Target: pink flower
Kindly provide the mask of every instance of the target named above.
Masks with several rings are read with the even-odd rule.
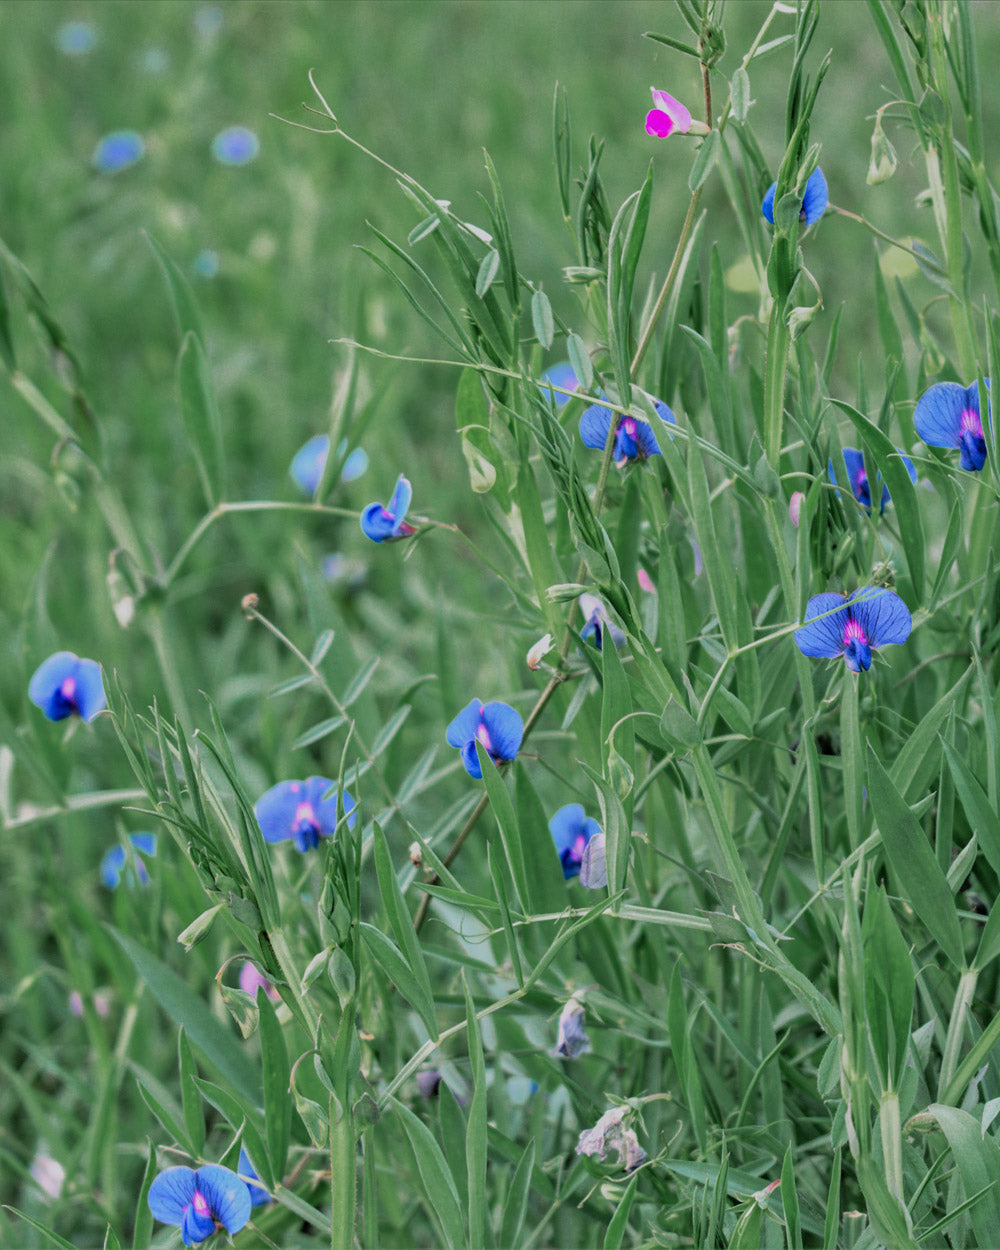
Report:
[[[692,117],[690,111],[682,104],[666,92],[651,88],[655,108],[647,114],[645,125],[646,133],[655,137],[667,137],[675,130],[686,134],[692,127]]]
[[[789,516],[793,526],[798,527],[800,519],[801,511],[802,506],[805,500],[805,495],[802,491],[797,491],[792,494],[789,503]]]
[[[268,998],[273,1002],[281,1002],[281,996],[270,981],[251,960],[242,964],[239,980],[241,990],[255,999],[258,988],[263,988]]]
[[[639,568],[637,575],[639,585],[642,590],[648,593],[656,593],[656,588],[652,581],[648,572],[644,568]]]

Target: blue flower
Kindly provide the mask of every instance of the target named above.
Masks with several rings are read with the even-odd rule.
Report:
[[[307,441],[296,454],[290,467],[291,476],[304,492],[314,495],[322,478],[329,452],[330,442],[328,435],[320,434]],[[345,461],[340,480],[347,482],[355,480],[368,469],[368,455],[361,447],[354,449]],[[338,457],[343,455],[347,447],[347,439],[342,439],[338,446]]]
[[[109,889],[115,889],[119,884],[124,869],[125,886],[132,888],[138,880],[139,885],[146,886],[149,882],[149,873],[142,859],[127,852],[123,845],[117,843],[104,854],[100,866],[100,875],[102,883]],[[128,835],[131,846],[145,855],[156,857],[156,836],[151,833],[141,832]],[[134,876],[131,867],[126,867],[129,859],[134,859],[135,867]]]
[[[248,164],[256,158],[259,150],[259,141],[254,131],[242,126],[231,126],[219,132],[212,141],[211,150],[213,157],[223,165],[236,166]]]
[[[331,780],[315,776],[303,781],[293,780],[278,783],[263,795],[253,809],[266,842],[276,843],[292,838],[298,851],[305,852],[317,846],[321,835],[330,836],[335,832],[337,824],[337,793]],[[343,807],[346,814],[348,827],[353,828],[357,818],[355,801],[345,789],[343,796]],[[323,798],[330,791],[329,797]]]
[[[601,404],[594,404],[587,408],[580,418],[579,429],[582,440],[587,447],[603,451],[607,443],[612,420],[616,422],[612,458],[619,467],[630,461],[644,460],[650,456],[661,454],[657,440],[648,422],[630,415],[613,414],[611,410]],[[675,416],[666,404],[657,400],[655,406],[658,415],[665,422],[676,424]]]
[[[28,697],[50,720],[58,721],[75,714],[88,723],[107,705],[100,666],[96,661],[79,658],[69,651],[61,651],[54,654],[42,663],[30,679]]]
[[[581,1002],[573,996],[565,1005],[560,1015],[558,1023],[557,1043],[552,1053],[555,1057],[561,1056],[572,1059],[589,1050],[590,1044],[584,1028],[585,1012]]]
[[[918,400],[914,414],[914,425],[919,436],[930,446],[957,448],[961,451],[961,467],[968,471],[981,471],[986,460],[986,445],[980,411],[979,391],[977,382],[966,388],[952,381],[932,385]],[[989,378],[984,380],[985,387],[989,390]]]
[[[843,457],[848,477],[854,497],[869,512],[872,506],[871,487],[866,470],[863,452],[853,448],[843,448]],[[912,481],[916,483],[917,473],[912,460],[900,451],[900,457]],[[891,500],[887,486],[882,482],[880,505],[880,514],[884,513],[885,506]],[[837,485],[832,459],[828,463],[828,473],[831,483]],[[881,480],[881,474],[876,475],[876,489]]]
[[[564,879],[569,879],[579,874],[585,850],[592,837],[602,832],[596,820],[586,817],[583,806],[579,802],[561,807],[550,820],[549,827],[562,867]]]
[[[494,701],[484,704],[475,697],[453,720],[447,728],[446,739],[449,745],[460,749],[463,763],[470,777],[480,779],[482,775],[475,744],[479,741],[496,764],[515,759],[521,744],[524,732],[522,719],[516,711],[505,703]]]
[[[184,1244],[189,1247],[198,1244],[214,1233],[220,1224],[231,1235],[246,1226],[252,1212],[252,1200],[248,1185],[229,1169],[216,1165],[206,1165],[195,1169],[184,1166],[170,1167],[155,1178],[148,1192],[148,1205],[154,1217],[164,1223],[179,1226]]]
[[[871,668],[871,651],[880,646],[904,643],[911,632],[912,623],[909,611],[897,594],[883,588],[865,587],[854,591],[849,597],[829,591],[813,597],[808,602],[803,626],[795,631],[795,642],[805,656],[834,658],[843,655],[848,668],[855,673]]]
[[[90,52],[97,42],[97,31],[93,24],[87,21],[71,21],[62,25],[56,33],[56,46],[61,53],[68,56],[83,56]]]
[[[193,263],[192,268],[197,277],[211,279],[217,276],[219,269],[219,253],[213,249],[206,248],[199,252]]]
[[[571,396],[553,391],[551,386],[543,385],[547,382],[568,391],[577,389],[579,383],[572,366],[569,362],[560,362],[550,367],[542,373],[539,385],[543,395],[553,400],[557,409],[563,408],[569,401]]]
[[[135,165],[145,154],[145,145],[142,137],[138,132],[131,130],[122,130],[107,134],[97,144],[91,162],[100,173],[116,173]]]
[[[807,181],[799,218],[806,226],[810,226],[820,219],[825,211],[828,203],[828,185],[821,169],[816,168]],[[777,185],[775,181],[769,188],[762,202],[762,212],[769,223],[774,224],[773,208]]]
[[[272,1197],[267,1191],[251,1163],[245,1149],[241,1147],[238,1166],[239,1177],[246,1183],[250,1193],[252,1206],[267,1204],[273,1201]]]
[[[409,482],[404,476],[400,475],[388,507],[374,501],[364,509],[360,518],[361,527],[366,536],[376,542],[393,541],[416,533],[416,528],[406,523],[404,519],[412,497],[412,488]]]
[[[603,603],[595,596],[588,594],[581,594],[579,601],[580,607],[585,619],[581,632],[581,638],[586,642],[591,642],[598,650],[602,649],[605,634],[610,638],[616,648],[620,648],[626,643],[626,637],[623,631],[609,619]]]

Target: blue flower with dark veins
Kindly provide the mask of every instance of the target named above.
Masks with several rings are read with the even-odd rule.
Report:
[[[100,863],[100,877],[104,886],[112,890],[118,887],[124,873],[124,882],[129,889],[137,883],[145,887],[149,882],[149,873],[141,857],[126,849],[122,844],[116,844],[105,853]],[[156,834],[145,832],[130,834],[128,840],[132,848],[152,858],[156,855]],[[130,859],[134,861],[134,873],[129,864]]]
[[[829,591],[812,597],[807,604],[804,623],[794,634],[796,644],[805,656],[833,658],[843,656],[847,667],[853,672],[867,671],[871,666],[872,650],[885,645],[904,643],[909,636],[912,626],[911,615],[905,604],[894,592],[878,587],[864,587],[853,592],[849,597]]]
[[[404,521],[412,496],[412,488],[409,481],[400,474],[392,498],[387,506],[374,502],[367,506],[361,514],[360,521],[361,527],[366,536],[376,542],[392,541],[415,534],[417,529]]]
[[[263,795],[255,805],[254,811],[265,840],[271,843],[292,839],[297,849],[303,853],[316,848],[320,837],[333,835],[337,826],[337,792],[331,779],[313,776],[304,781],[295,780],[278,783]],[[343,793],[343,806],[349,828],[353,828],[357,818],[355,801],[346,789]]]
[[[870,513],[872,505],[871,487],[865,465],[863,452],[853,448],[843,448],[843,457],[852,492],[857,501]],[[880,506],[879,510],[881,515],[890,499],[888,488],[882,481],[881,474],[876,474],[876,491],[881,483]],[[900,451],[900,458],[911,480],[915,483],[917,478],[916,469],[911,459]],[[837,482],[832,459],[828,463],[828,474],[831,482],[836,486]]]
[[[580,631],[583,641],[592,643],[598,650],[602,650],[605,637],[609,638],[617,649],[625,645],[626,637],[623,631],[609,619],[605,605],[595,596],[585,593],[580,596],[579,603],[585,621]]]
[[[592,838],[602,832],[596,819],[586,817],[583,806],[578,803],[562,806],[550,820],[549,827],[562,868],[564,879],[568,880],[580,873],[585,850]]]
[[[821,169],[816,168],[807,181],[799,217],[806,226],[811,226],[821,218],[828,204],[828,185]],[[774,224],[773,210],[777,185],[775,181],[768,189],[762,203],[762,211],[769,224]]]
[[[29,698],[50,720],[59,721],[73,715],[78,715],[88,723],[107,705],[100,666],[96,661],[80,658],[67,650],[54,654],[42,663],[29,681]]]
[[[914,425],[920,438],[930,446],[956,448],[961,451],[960,466],[967,471],[980,471],[984,465],[987,451],[980,409],[979,390],[977,381],[967,388],[953,382],[943,382],[931,386],[918,400],[914,413]],[[989,379],[985,378],[984,386],[989,391]]]
[[[445,735],[448,744],[459,749],[465,769],[472,778],[480,779],[482,774],[476,749],[476,742],[481,743],[496,765],[516,759],[524,734],[523,721],[519,714],[507,704],[495,700],[484,705],[478,698],[474,698],[449,724]]]
[[[314,495],[321,482],[331,444],[327,434],[319,434],[308,440],[297,452],[290,467],[290,475],[306,494]],[[368,457],[363,448],[357,447],[348,455],[341,473],[341,481],[348,482],[355,480],[365,473],[368,466]],[[338,446],[338,457],[343,455],[347,447],[347,439],[342,439]]]
[[[250,1161],[245,1149],[241,1147],[238,1166],[239,1177],[246,1183],[250,1193],[252,1206],[256,1206],[271,1203],[273,1199],[264,1186]]]
[[[221,1226],[230,1234],[235,1234],[247,1224],[252,1212],[252,1200],[248,1185],[231,1170],[217,1165],[205,1165],[197,1169],[181,1166],[168,1168],[154,1179],[148,1193],[148,1205],[154,1217],[164,1223],[179,1226],[184,1244],[189,1247],[204,1241]]]
[[[644,460],[651,456],[661,454],[656,437],[649,423],[639,417],[614,413],[604,405],[594,404],[587,408],[581,416],[579,424],[580,435],[584,444],[590,448],[603,451],[606,446],[613,420],[615,428],[612,458],[619,467],[631,462]],[[665,423],[677,424],[670,407],[657,399],[654,403],[657,414]]]

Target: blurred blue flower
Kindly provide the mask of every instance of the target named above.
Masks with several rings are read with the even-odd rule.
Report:
[[[119,885],[124,869],[124,883],[129,888],[133,888],[137,881],[139,885],[146,886],[149,882],[149,873],[141,857],[126,852],[126,848],[119,843],[110,848],[102,858],[100,866],[100,877],[103,884],[109,889],[115,889]],[[156,838],[154,833],[140,832],[129,835],[129,841],[133,848],[152,858],[156,856]],[[135,862],[135,874],[127,864],[130,858]]]
[[[28,697],[50,720],[58,721],[75,714],[88,723],[107,705],[100,666],[96,661],[79,658],[69,651],[61,651],[54,654],[44,661],[30,678]]]
[[[806,226],[810,226],[820,219],[825,211],[828,203],[828,185],[821,169],[816,168],[807,181],[799,218]],[[773,208],[777,185],[775,181],[768,189],[762,203],[762,212],[769,223],[774,224]]]
[[[97,31],[92,22],[80,20],[65,23],[57,30],[55,42],[57,49],[66,56],[83,56],[90,52],[97,43]]]
[[[570,401],[570,396],[554,391],[551,386],[543,385],[547,382],[566,390],[575,390],[579,384],[572,366],[569,362],[560,362],[547,369],[542,373],[539,386],[544,396],[553,400],[557,409],[563,408]]]
[[[263,795],[253,809],[266,842],[275,843],[291,838],[300,853],[317,847],[321,835],[328,836],[335,832],[337,823],[337,792],[331,779],[313,776],[304,781],[293,780],[278,783]],[[353,828],[357,818],[355,801],[346,789],[343,794],[343,805],[349,828]],[[330,790],[329,798],[323,797]]]
[[[584,624],[581,629],[581,638],[586,642],[591,642],[598,650],[602,650],[605,634],[609,637],[616,648],[621,648],[626,643],[626,637],[623,631],[609,619],[604,604],[595,596],[585,593],[580,596],[579,603],[584,619]]]
[[[143,52],[140,58],[139,65],[142,72],[155,75],[165,72],[169,68],[170,62],[169,54],[163,49],[156,47],[150,47]]]
[[[223,21],[223,10],[220,4],[206,4],[199,6],[194,15],[194,23],[198,35],[204,38],[210,38],[215,36],[221,28]]]
[[[479,779],[482,775],[475,744],[480,742],[496,765],[516,758],[524,733],[522,718],[515,710],[505,703],[494,701],[484,704],[475,697],[450,723],[446,732],[446,739],[449,745],[460,749],[463,764],[471,777]]]
[[[920,438],[930,446],[957,448],[961,451],[961,467],[968,471],[981,471],[986,460],[986,445],[981,418],[978,383],[974,382],[967,389],[952,381],[932,385],[918,400],[914,414],[914,425]],[[989,391],[989,378],[983,383]]]
[[[865,465],[863,452],[853,448],[843,448],[843,458],[854,498],[869,512],[872,506],[871,488]],[[885,506],[891,500],[888,488],[882,481],[880,473],[876,475],[876,489],[881,483],[880,514],[884,513]],[[911,459],[900,451],[900,458],[911,480],[915,483],[917,478],[916,469]],[[831,482],[836,486],[837,482],[832,459],[828,463],[828,474]]]
[[[256,1206],[271,1203],[273,1199],[264,1186],[252,1165],[245,1149],[241,1147],[238,1166],[239,1177],[246,1183],[251,1197],[252,1206]]]
[[[804,625],[795,631],[795,642],[805,656],[833,658],[843,655],[847,668],[856,673],[870,669],[872,650],[881,646],[904,643],[911,632],[912,624],[910,613],[903,601],[892,591],[875,587],[864,587],[854,591],[849,597],[829,591],[812,597],[807,604]]]
[[[213,1234],[220,1224],[232,1235],[247,1225],[252,1213],[252,1201],[249,1187],[232,1170],[216,1165],[204,1165],[196,1170],[185,1166],[168,1168],[154,1179],[148,1194],[148,1205],[154,1217],[164,1223],[179,1226],[184,1244],[189,1247],[197,1244]]]
[[[293,459],[290,469],[291,476],[304,492],[314,494],[320,484],[329,452],[329,437],[323,433],[310,438],[299,450]],[[341,480],[347,482],[354,480],[364,474],[368,466],[368,457],[363,448],[358,447],[353,450],[346,460],[341,475]],[[343,455],[347,446],[347,439],[342,439],[338,446],[338,457]]]
[[[142,159],[145,152],[145,146],[141,135],[131,130],[121,130],[109,134],[101,138],[96,147],[92,159],[92,164],[100,173],[117,173],[132,166]]]
[[[218,275],[220,262],[219,253],[213,249],[206,248],[199,252],[192,265],[193,272],[200,278],[211,279]]]
[[[619,467],[628,462],[645,459],[651,456],[661,454],[657,440],[649,423],[632,415],[613,414],[609,408],[599,404],[594,404],[587,408],[580,418],[579,430],[583,443],[590,448],[603,451],[607,442],[612,420],[616,422],[612,457]],[[656,399],[655,406],[658,415],[665,422],[676,424],[675,417],[667,405]]]
[[[412,497],[412,488],[409,482],[404,476],[400,475],[388,506],[384,506],[377,502],[373,502],[364,509],[360,518],[361,527],[366,536],[376,542],[392,541],[416,533],[416,528],[406,523],[404,519]]]
[[[211,149],[213,157],[223,165],[236,166],[248,164],[255,159],[259,151],[259,141],[254,131],[242,126],[231,126],[220,131],[213,139]]]
[[[595,819],[586,817],[583,806],[578,803],[562,806],[551,819],[549,827],[562,867],[564,879],[568,880],[580,873],[585,850],[591,839],[602,831]]]

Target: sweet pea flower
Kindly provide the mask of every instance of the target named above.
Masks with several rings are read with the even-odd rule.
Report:
[[[914,413],[914,425],[920,438],[930,446],[957,448],[961,451],[960,466],[967,471],[981,471],[986,460],[986,445],[981,418],[978,383],[974,382],[967,389],[952,381],[932,385],[918,400]],[[989,378],[983,383],[989,391]]]
[[[610,1150],[618,1151],[618,1165],[631,1173],[645,1161],[646,1153],[639,1143],[635,1130],[625,1125],[624,1121],[632,1114],[628,1106],[619,1105],[604,1113],[592,1128],[584,1130],[579,1135],[575,1153],[594,1157],[601,1161],[605,1161]]]
[[[656,594],[656,587],[646,569],[640,567],[637,572],[637,578],[640,589],[647,593]]]
[[[335,832],[337,824],[337,792],[331,788],[336,784],[327,778],[314,776],[304,781],[295,780],[280,782],[264,794],[255,805],[254,811],[265,840],[273,844],[291,838],[299,851],[303,853],[317,847],[320,836],[330,836]],[[346,814],[348,827],[353,828],[357,818],[355,801],[345,789],[343,796],[343,807]],[[329,797],[323,798],[331,790]]]
[[[587,408],[580,417],[579,430],[583,443],[590,448],[604,451],[613,419],[615,423],[613,458],[619,468],[629,462],[646,459],[651,456],[661,454],[657,440],[649,423],[631,415],[615,414],[608,408],[597,403]],[[665,422],[676,424],[675,416],[666,404],[657,400],[655,406],[658,415]]]
[[[102,858],[100,866],[100,877],[103,884],[109,889],[114,890],[119,885],[124,869],[124,880],[127,887],[132,888],[137,883],[142,886],[149,885],[149,873],[141,857],[128,854],[125,847],[119,843],[110,848]],[[140,832],[129,835],[129,841],[132,847],[151,857],[156,856],[156,838],[154,833]],[[135,870],[134,875],[131,868],[126,866],[129,859],[134,860]]]
[[[626,637],[623,631],[609,619],[604,604],[595,596],[588,594],[581,594],[579,602],[585,622],[581,630],[581,638],[586,642],[591,642],[598,650],[602,649],[605,633],[610,638],[616,648],[620,648],[626,643]]]
[[[870,513],[872,505],[871,488],[865,465],[863,452],[854,448],[843,448],[843,457],[852,492],[857,501]],[[916,482],[917,475],[915,467],[911,459],[900,451],[900,457],[912,481]],[[885,506],[891,500],[887,486],[882,482],[879,514],[884,513]],[[837,485],[832,458],[828,463],[828,473],[831,483]],[[881,474],[876,475],[876,489],[881,480]]]
[[[320,434],[307,441],[296,454],[290,467],[290,474],[299,487],[308,494],[314,494],[321,481],[329,452],[330,442],[328,435]],[[345,461],[341,474],[341,481],[350,482],[364,474],[368,466],[368,455],[361,447],[354,449]],[[338,456],[343,456],[347,446],[347,439],[342,439],[338,446]]]
[[[361,527],[366,536],[376,542],[394,541],[416,533],[416,528],[406,523],[404,519],[412,497],[412,486],[404,476],[400,475],[388,507],[376,502],[368,505],[361,514],[360,521]]]
[[[170,1167],[154,1179],[148,1193],[148,1205],[154,1217],[164,1223],[179,1226],[184,1244],[190,1247],[203,1241],[214,1233],[220,1224],[230,1234],[234,1234],[244,1227],[250,1219],[253,1204],[249,1187],[238,1175],[227,1168],[216,1165],[206,1165],[195,1169],[184,1166]]]
[[[795,642],[805,656],[833,658],[843,656],[848,668],[853,672],[867,671],[871,666],[872,650],[881,646],[906,642],[912,627],[911,616],[905,604],[894,592],[879,587],[865,587],[854,591],[849,597],[830,591],[813,597],[808,602],[803,626],[795,631]]]
[[[88,723],[107,705],[100,665],[94,660],[80,658],[68,651],[61,651],[54,654],[44,661],[34,673],[29,684],[29,698],[50,720],[59,721],[75,714]]]
[[[251,997],[255,999],[259,988],[263,988],[267,997],[275,1003],[281,1002],[281,996],[272,983],[263,973],[253,961],[247,960],[241,967],[239,978],[240,989]]]
[[[568,880],[580,873],[585,850],[591,839],[602,832],[596,820],[586,817],[583,806],[577,803],[562,806],[551,819],[549,827],[562,867],[564,879]]]
[[[807,226],[811,226],[821,218],[828,204],[828,185],[821,169],[816,168],[807,181],[799,219]],[[769,223],[774,224],[773,210],[777,183],[775,182],[769,188],[762,202],[762,212]]]
[[[484,705],[478,698],[474,698],[450,723],[446,732],[446,739],[449,745],[460,749],[463,764],[471,777],[480,779],[482,775],[475,744],[480,742],[496,765],[516,758],[524,733],[522,717],[506,703],[492,701]]]
[[[800,522],[801,510],[806,498],[804,492],[796,491],[791,496],[789,502],[789,516],[793,526],[797,528]],[[832,470],[832,461],[829,468]]]
[[[646,133],[654,137],[668,137],[672,132],[687,133],[692,127],[692,115],[686,107],[666,92],[651,87],[654,108],[648,112],[645,122]]]
[[[585,1012],[582,1003],[575,997],[571,997],[565,1005],[560,1015],[558,1023],[557,1043],[552,1052],[554,1057],[576,1058],[590,1049],[590,1043],[584,1029]]]
[[[551,633],[547,633],[532,645],[527,654],[526,659],[527,665],[532,672],[538,670],[544,657],[554,647],[554,640]]]
[[[572,366],[569,362],[559,362],[543,372],[539,386],[544,396],[553,400],[557,409],[563,408],[569,401],[571,396],[553,391],[552,386],[560,387],[564,390],[575,390],[579,384]],[[547,381],[551,386],[544,385]]]
[[[245,1149],[241,1147],[238,1165],[239,1178],[245,1182],[249,1191],[253,1207],[270,1203],[273,1199],[264,1186],[252,1165]]]
[[[34,1157],[29,1170],[32,1177],[44,1193],[53,1201],[58,1200],[61,1195],[66,1175],[65,1169],[59,1161],[49,1155],[39,1152]]]

